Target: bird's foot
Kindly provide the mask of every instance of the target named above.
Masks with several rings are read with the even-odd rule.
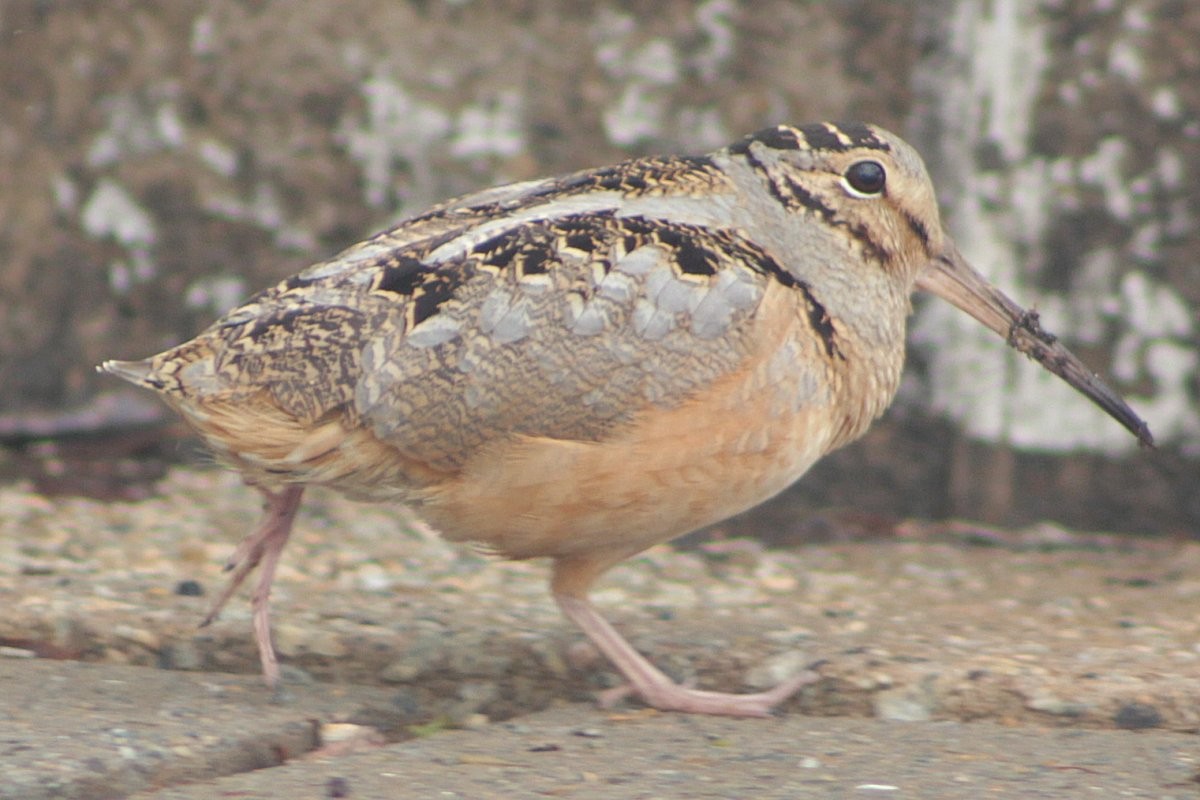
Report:
[[[608,706],[631,694],[636,694],[649,705],[659,710],[743,717],[768,717],[774,707],[807,685],[816,681],[819,676],[810,670],[784,681],[772,689],[762,692],[746,694],[734,694],[704,691],[677,684],[633,648],[596,610],[585,597],[556,592],[555,598],[565,615],[579,626],[594,644],[626,678],[628,685],[603,693],[600,697],[601,706]]]
[[[631,695],[637,695],[651,707],[664,711],[743,717],[769,717],[774,707],[786,700],[805,686],[818,681],[820,676],[813,671],[807,670],[764,692],[741,694],[706,691],[675,683],[669,680],[655,681],[639,687],[629,684],[604,691],[597,697],[600,707],[609,708]]]
[[[290,535],[291,528],[303,494],[303,485],[293,485],[276,492],[260,489],[265,498],[264,513],[256,529],[243,540],[227,564],[226,569],[232,571],[229,581],[202,622],[201,628],[213,622],[229,599],[253,569],[261,563],[262,571],[252,596],[253,624],[264,680],[270,688],[275,689],[275,700],[281,700],[284,694],[279,690],[280,670],[270,635],[270,592],[278,562]]]

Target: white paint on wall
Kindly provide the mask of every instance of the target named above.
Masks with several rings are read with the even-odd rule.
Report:
[[[217,49],[217,26],[214,18],[206,14],[196,18],[192,26],[190,41],[190,49],[193,55],[201,57],[213,55]]]
[[[523,152],[526,147],[523,125],[523,105],[521,95],[513,89],[500,92],[491,103],[472,103],[461,109],[455,122],[455,131],[450,140],[449,149],[451,156],[462,159],[472,159],[490,157],[513,157]]]
[[[113,240],[125,248],[125,256],[114,260],[107,267],[108,284],[115,294],[124,294],[136,284],[148,281],[156,276],[157,268],[150,252],[157,238],[157,228],[151,215],[117,181],[102,177],[80,209],[79,222],[87,233],[96,238]]]
[[[1162,86],[1155,90],[1151,98],[1151,109],[1156,116],[1164,120],[1175,120],[1181,116],[1181,105],[1176,91],[1171,87]]]
[[[1196,219],[1185,203],[1173,203],[1167,224],[1161,222],[1160,198],[1195,180],[1176,152],[1163,151],[1152,168],[1133,175],[1131,144],[1116,135],[1103,139],[1083,157],[1048,160],[1032,152],[1030,127],[1050,54],[1036,6],[1013,0],[956,3],[954,15],[944,22],[955,65],[932,79],[939,89],[932,99],[942,132],[937,152],[927,154],[936,170],[961,181],[942,194],[947,224],[963,251],[979,270],[1025,306],[1038,309],[1047,328],[1074,342],[1106,346],[1117,332],[1110,376],[1144,391],[1126,398],[1147,420],[1160,441],[1173,441],[1187,450],[1200,451],[1200,413],[1187,387],[1199,370],[1197,318],[1176,290],[1143,272],[1121,270],[1130,257],[1151,265],[1160,256],[1164,237],[1195,229]],[[1134,438],[1064,383],[1004,346],[994,335],[942,301],[930,301],[920,308],[913,326],[914,344],[923,348],[930,368],[929,391],[933,405],[980,439],[1043,451],[1091,450],[1118,454],[1136,447]],[[1032,288],[1042,263],[1025,255],[1040,252],[1048,227],[1061,212],[1081,207],[1081,192],[1098,191],[1111,218],[1130,227],[1133,235],[1121,250],[1106,247],[1077,256],[1081,266],[1065,292],[1045,292]],[[1125,81],[1146,79],[1135,40],[1147,23],[1139,3],[1124,9],[1125,33],[1107,53],[1108,65]],[[1078,105],[1100,78],[1083,74],[1076,83],[1060,86],[1058,96],[1066,105]],[[1173,91],[1159,89],[1152,102],[1161,117],[1176,114]],[[986,144],[1001,155],[999,167],[980,168],[977,153]]]
[[[619,88],[619,92],[602,112],[601,118],[608,141],[623,147],[658,139],[670,139],[694,150],[713,149],[728,142],[728,134],[715,107],[681,107],[672,102],[679,84],[690,79],[708,83],[719,80],[736,52],[736,34],[733,22],[738,5],[732,0],[709,0],[696,6],[691,21],[697,43],[696,47],[682,47],[679,39],[647,35],[634,16],[608,8],[600,8],[589,30],[596,63]]]
[[[669,88],[679,80],[681,67],[675,45],[663,37],[654,37],[644,41],[633,16],[603,8],[591,26],[590,34],[595,46],[595,60],[604,72],[622,87],[617,99],[602,112],[602,121],[608,140],[620,146],[631,146],[641,141],[662,137],[667,129],[666,111]]]
[[[1125,37],[1116,39],[1109,50],[1108,59],[1109,71],[1124,78],[1131,83],[1139,83],[1143,77],[1145,70],[1143,61],[1139,49],[1133,41]]]
[[[699,108],[684,107],[679,109],[676,124],[677,129],[674,137],[684,151],[694,153],[709,152],[727,144],[735,137],[725,124],[719,108],[715,107]]]
[[[352,113],[342,120],[337,134],[363,173],[365,198],[370,205],[377,208],[395,205],[401,194],[420,202],[432,202],[436,197],[436,178],[429,155],[432,149],[450,133],[453,121],[448,113],[431,102],[420,99],[391,77],[377,73],[363,82],[360,88],[365,104],[365,114]],[[396,183],[401,170],[406,177],[404,191]]]
[[[196,154],[205,165],[218,174],[227,178],[232,178],[236,175],[238,167],[238,156],[233,148],[211,137],[205,137],[196,142],[195,148]]]
[[[310,232],[288,220],[282,199],[274,185],[269,182],[261,181],[255,184],[253,193],[248,199],[233,193],[208,193],[202,199],[203,207],[210,213],[229,220],[252,224],[272,233],[276,245],[282,249],[308,253],[317,247],[316,237]]]
[[[246,296],[246,288],[244,279],[238,276],[228,275],[212,275],[199,277],[186,288],[184,295],[184,305],[189,309],[210,311],[214,314],[220,314],[238,305]]]
[[[734,18],[737,12],[737,4],[731,0],[709,0],[698,5],[694,16],[696,26],[704,38],[704,43],[692,53],[688,61],[704,81],[711,82],[720,77],[726,65],[736,53],[736,30],[734,24]]]
[[[104,125],[92,139],[85,157],[88,166],[95,169],[111,165],[127,158],[180,147],[186,141],[187,133],[175,103],[168,97],[174,89],[169,85],[161,85],[144,94],[120,93],[101,98],[98,104],[106,120]]]
[[[86,232],[96,238],[110,237],[128,249],[146,249],[153,245],[157,236],[156,226],[150,214],[117,182],[109,178],[101,178],[81,209],[80,221]]]
[[[75,214],[79,204],[79,187],[69,176],[60,172],[51,179],[51,189],[56,209],[60,212],[66,214]]]
[[[1102,139],[1094,153],[1080,160],[1078,164],[1078,178],[1080,182],[1098,187],[1103,193],[1106,209],[1116,219],[1123,222],[1127,221],[1133,216],[1134,204],[1129,185],[1124,178],[1124,163],[1128,150],[1128,144],[1121,138],[1113,136]]]
[[[661,136],[666,128],[663,103],[651,86],[639,82],[633,82],[626,86],[615,103],[604,110],[602,120],[607,139],[614,144],[626,147]]]

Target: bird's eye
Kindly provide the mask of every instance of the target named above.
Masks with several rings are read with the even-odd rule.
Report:
[[[886,182],[886,172],[884,168],[879,162],[871,160],[864,160],[852,164],[848,167],[843,176],[843,183],[852,194],[858,197],[868,197],[877,196],[882,193]]]

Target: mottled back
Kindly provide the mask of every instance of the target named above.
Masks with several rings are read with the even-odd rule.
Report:
[[[885,245],[845,236],[819,198],[820,186],[804,194],[804,173],[826,170],[834,181],[848,150],[891,156],[888,135],[864,125],[840,130],[827,125],[768,129],[711,156],[648,158],[553,179],[494,188],[443,203],[262,292],[184,345],[138,364],[112,364],[113,371],[161,390],[224,455],[262,470],[257,479],[346,482],[345,466],[325,476],[314,466],[353,433],[360,447],[392,447],[406,467],[362,480],[423,483],[453,473],[486,445],[519,436],[596,443],[649,408],[674,407],[746,362],[762,344],[754,313],[769,291],[787,291],[808,352],[789,355],[796,386],[830,403],[831,371],[855,345],[854,331],[839,331],[825,299],[804,278],[805,258],[825,270],[849,258],[885,259]],[[901,337],[857,367],[882,372],[882,378],[845,430],[851,437],[884,408],[898,377],[911,277],[881,270],[875,279],[887,292],[881,331]],[[809,141],[826,142],[834,160],[826,167]],[[912,217],[898,226],[904,235],[925,234]],[[794,223],[804,239],[776,229]],[[803,227],[815,213],[823,225]],[[767,165],[763,152],[779,152]],[[849,218],[851,233],[863,227]]]

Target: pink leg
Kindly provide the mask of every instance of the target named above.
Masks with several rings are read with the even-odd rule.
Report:
[[[226,565],[226,571],[232,571],[229,581],[200,626],[206,626],[215,620],[226,603],[253,569],[262,561],[262,569],[258,583],[252,595],[253,624],[265,681],[270,688],[277,688],[280,672],[270,633],[269,606],[270,590],[281,554],[288,540],[304,489],[303,485],[293,485],[277,492],[260,489],[265,498],[264,513],[257,527],[238,546]]]
[[[807,671],[783,682],[769,691],[750,694],[735,694],[704,691],[688,688],[675,683],[640,654],[599,613],[586,598],[556,592],[554,596],[563,613],[578,626],[629,682],[629,689],[641,696],[646,703],[659,710],[744,717],[768,717],[771,709],[806,685],[819,679],[815,673]],[[628,692],[624,690],[616,690],[605,698],[611,702]]]

